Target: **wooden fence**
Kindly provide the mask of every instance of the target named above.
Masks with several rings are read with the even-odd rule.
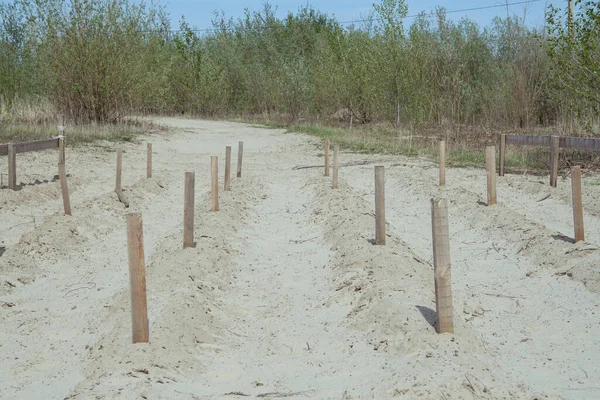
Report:
[[[0,156],[8,156],[8,188],[15,190],[16,188],[16,154],[21,153],[46,150],[50,149],[61,148],[59,159],[64,159],[64,147],[60,148],[61,138],[50,139],[10,144],[0,144]]]
[[[504,173],[505,150],[507,145],[537,146],[538,147],[549,147],[551,151],[550,174],[550,185],[556,187],[557,183],[558,167],[558,157],[560,148],[587,151],[600,151],[600,138],[588,138],[570,137],[548,136],[516,135],[502,134],[500,138],[499,153],[499,175],[503,177]]]

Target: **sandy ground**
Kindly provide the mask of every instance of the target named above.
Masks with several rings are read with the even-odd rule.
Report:
[[[596,314],[600,300],[600,185],[584,185],[586,242],[573,244],[570,180],[560,178],[558,188],[549,188],[546,177],[508,175],[498,179],[498,207],[485,207],[485,171],[481,169],[448,169],[446,188],[437,187],[437,166],[423,160],[342,154],[342,161],[369,159],[386,166],[387,246],[374,246],[374,165],[341,168],[339,190],[332,190],[322,168],[292,170],[295,165],[318,165],[323,156],[314,138],[240,124],[161,118],[174,131],[124,145],[123,184],[132,204],[126,209],[114,194],[115,146],[68,149],[67,160],[73,217],[62,216],[59,184],[56,180],[56,151],[18,155],[18,181],[25,183],[21,191],[0,190],[0,393],[1,399],[229,399],[256,398],[375,399],[398,398],[449,399],[600,399],[600,324]],[[432,258],[430,198],[440,196],[449,200],[455,334],[436,335]],[[132,211],[143,213],[151,343],[132,345],[125,216]],[[238,139],[244,141],[244,177],[233,179],[231,192],[220,192],[221,212],[209,211],[209,156],[219,155],[220,178],[224,170],[224,146],[233,145],[234,171]],[[196,170],[195,248],[182,250],[183,187],[185,170]],[[145,179],[145,141],[153,142],[154,179]]]

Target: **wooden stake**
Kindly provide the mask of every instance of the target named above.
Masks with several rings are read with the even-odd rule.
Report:
[[[69,194],[66,175],[65,164],[60,162],[58,165],[61,188],[64,210],[65,215],[71,215],[71,210]]]
[[[581,241],[585,241],[582,199],[582,189],[581,170],[580,166],[573,166],[571,169],[572,195],[573,211],[575,242]]]
[[[8,185],[9,189],[16,190],[16,148],[14,144],[10,143],[8,145]]]
[[[195,175],[195,171],[189,171],[185,173],[184,203],[184,235],[183,248],[194,247],[194,197]]]
[[[337,190],[338,186],[339,168],[339,145],[335,145],[334,148],[333,172],[333,179],[332,188]]]
[[[441,186],[445,185],[446,175],[446,142],[444,141],[440,141],[439,144],[439,185]]]
[[[230,174],[231,166],[231,146],[226,146],[226,151],[225,170],[224,187],[224,191],[228,191],[230,190],[230,186],[231,172]]]
[[[376,238],[375,243],[378,245],[385,245],[386,241],[385,224],[385,208],[384,179],[384,166],[375,166],[375,203],[376,225]]]
[[[147,178],[152,178],[152,145],[151,143],[147,143]]]
[[[63,164],[64,165],[66,163],[65,148],[64,138],[59,138],[59,164]]]
[[[453,324],[453,311],[452,298],[451,275],[448,217],[447,202],[445,199],[432,199],[432,230],[434,262],[434,276],[436,303],[436,308],[437,324],[436,329],[438,333],[454,333]]]
[[[551,136],[551,149],[550,172],[550,186],[557,187],[558,166],[559,162],[559,136]]]
[[[504,176],[505,153],[506,149],[506,134],[502,134],[500,135],[499,154],[499,176]]]
[[[330,154],[329,156],[330,150],[330,144],[329,140],[326,140],[324,145],[325,159],[325,176],[329,176],[330,162]]]
[[[218,183],[218,156],[211,156],[211,211],[219,211],[219,204]]]
[[[237,170],[237,177],[240,178],[241,178],[242,174],[242,169],[243,149],[243,141],[239,141],[238,147],[238,151]]]
[[[117,152],[117,157],[116,178],[116,184],[115,191],[120,193],[121,189],[121,177],[122,157],[122,149],[118,149]]]
[[[495,155],[495,146],[487,146],[486,149],[486,162],[487,184],[487,200],[488,206],[492,206],[496,204],[496,188]]]
[[[129,267],[131,293],[132,321],[132,339],[133,343],[147,343],[149,340],[149,325],[147,313],[145,266],[143,242],[143,237],[142,218],[140,213],[132,213],[127,216]]]

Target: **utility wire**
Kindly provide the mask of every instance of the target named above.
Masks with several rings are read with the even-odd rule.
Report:
[[[450,14],[475,11],[498,8],[502,8],[511,6],[535,3],[543,1],[544,0],[525,0],[515,2],[502,4],[476,7],[461,9],[450,10],[446,10],[444,14]],[[370,19],[363,19],[347,21],[337,22],[341,25],[345,25],[357,23],[377,21],[381,21],[381,18],[374,18]],[[201,32],[206,32],[213,31],[216,29],[210,28],[205,28],[201,29],[190,29],[185,31],[187,31],[196,33]],[[415,18],[423,14],[426,11],[424,10],[419,13],[408,15],[404,18]],[[179,33],[184,32],[181,30],[166,30],[162,32]],[[159,29],[154,32],[161,32]],[[4,30],[0,30],[0,32],[5,32]]]

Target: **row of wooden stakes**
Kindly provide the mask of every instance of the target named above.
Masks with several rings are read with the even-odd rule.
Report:
[[[436,303],[436,316],[437,320],[436,329],[437,333],[454,333],[451,279],[451,270],[449,240],[448,209],[446,199],[431,199],[432,231],[432,237],[434,261],[434,276]],[[385,171],[384,166],[375,166],[375,245],[386,245],[385,218]],[[339,145],[334,145],[333,181],[332,186],[335,190],[338,186],[339,154]],[[327,139],[324,144],[325,176],[329,176],[330,162],[329,157],[330,143]],[[440,179],[442,179],[442,169],[440,169]],[[445,183],[445,167],[443,179]]]
[[[454,333],[453,316],[450,257],[447,201],[443,199],[432,199],[432,238],[434,261],[434,276],[436,303],[436,316],[437,320],[436,329],[438,333]],[[385,205],[384,182],[384,166],[375,166],[375,245],[385,245]],[[584,226],[583,219],[581,170],[580,166],[572,166],[571,170],[572,196],[575,242],[584,240]],[[497,204],[496,187],[496,146],[486,146],[487,206],[493,206]],[[443,187],[446,183],[446,141],[439,141],[439,185]],[[334,180],[333,187],[337,188],[338,167],[339,169],[338,156],[339,147],[336,144],[334,154]],[[325,175],[329,176],[329,151],[330,145],[329,141],[325,141]]]
[[[132,343],[149,343],[149,327],[147,309],[144,248],[143,243],[143,236],[142,217],[141,213],[128,213],[127,220],[128,252],[131,294],[132,320]],[[183,244],[184,249],[194,246],[194,197],[195,171],[185,171],[184,199]],[[219,210],[218,156],[211,156],[211,211],[215,212]],[[229,192],[231,180],[231,146],[226,146],[224,190]],[[120,149],[117,153],[117,169],[116,192],[121,193],[121,152]],[[239,141],[238,148],[237,177],[242,178],[243,141]],[[148,147],[147,178],[152,178],[152,146],[149,142]]]

